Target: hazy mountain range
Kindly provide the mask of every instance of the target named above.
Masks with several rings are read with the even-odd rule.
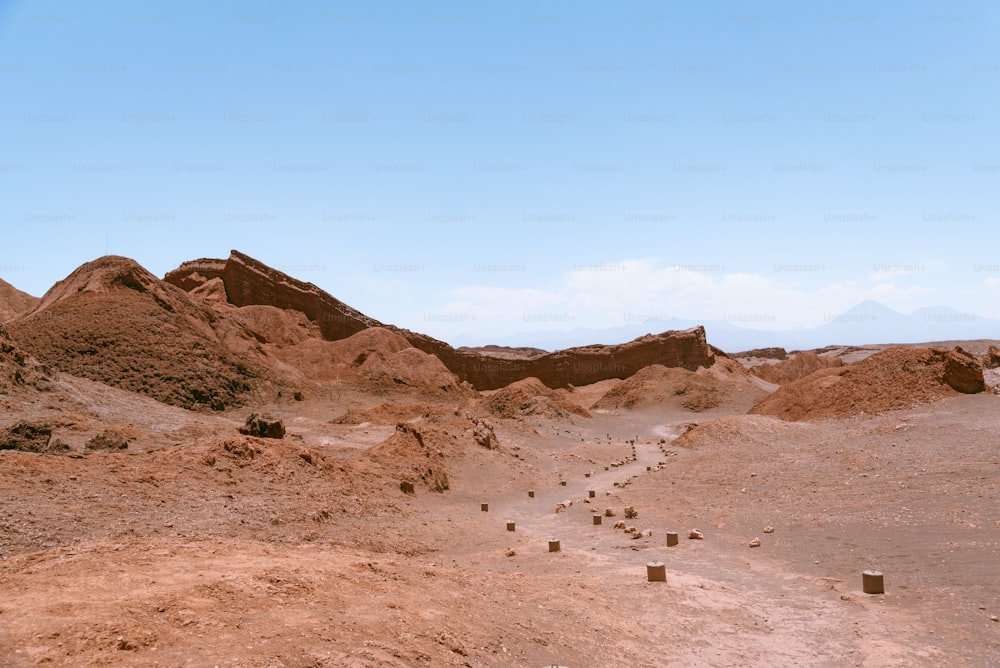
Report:
[[[621,343],[642,335],[703,325],[710,343],[728,352],[737,352],[756,348],[778,346],[791,350],[820,348],[831,345],[858,345],[882,343],[915,343],[958,340],[1000,339],[1000,321],[962,312],[943,306],[920,308],[909,314],[901,313],[875,301],[865,301],[816,327],[769,331],[748,328],[726,321],[700,321],[670,318],[635,322],[611,328],[583,328],[565,331],[529,331],[491,340],[491,344],[510,346],[531,346],[551,350],[596,343],[609,344]],[[483,341],[473,341],[459,338],[453,345],[482,345]]]

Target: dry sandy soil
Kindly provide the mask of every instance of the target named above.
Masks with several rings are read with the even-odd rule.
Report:
[[[447,459],[449,490],[439,494],[418,483],[414,495],[401,493],[389,465],[368,455],[396,431],[392,424],[335,424],[347,407],[330,401],[288,402],[262,407],[283,418],[289,433],[282,441],[242,437],[236,432],[246,410],[219,415],[188,412],[88,381],[63,376],[55,390],[6,406],[22,419],[58,421],[70,456],[0,451],[0,665],[259,666],[471,666],[996,665],[1000,660],[1000,582],[994,576],[1000,545],[1000,416],[996,394],[961,396],[890,414],[794,424],[768,416],[695,413],[673,406],[633,411],[592,411],[593,417],[491,419],[500,448],[481,448],[446,408],[438,426],[454,438],[436,445]],[[109,425],[132,430],[133,441],[125,452],[85,451],[84,440]],[[886,594],[861,593],[861,570],[884,571]],[[639,515],[626,523],[653,535],[635,540],[613,525],[631,504]],[[646,563],[665,561],[668,582],[647,582]],[[433,435],[434,411],[412,423]],[[680,545],[666,548],[665,531],[681,532]],[[616,511],[595,527],[592,512]],[[549,538],[561,540],[561,553],[548,552]],[[697,527],[705,539],[686,538]]]

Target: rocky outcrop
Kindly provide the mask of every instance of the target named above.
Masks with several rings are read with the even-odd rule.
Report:
[[[445,430],[403,423],[398,423],[393,435],[370,449],[368,453],[372,460],[381,465],[387,473],[397,475],[402,481],[410,483],[409,490],[417,479],[421,481],[429,490],[440,493],[449,490],[447,467],[457,448],[457,438]],[[406,492],[402,485],[400,489]]]
[[[435,353],[460,378],[469,382],[478,389],[495,389],[528,377],[536,377],[549,388],[558,388],[585,385],[611,378],[626,379],[650,364],[684,368],[693,371],[700,367],[710,367],[715,361],[715,353],[706,341],[704,328],[698,327],[691,329],[644,336],[627,343],[618,345],[597,345],[565,349],[530,359],[505,360],[470,354],[464,354],[447,347]],[[422,343],[430,348],[429,343],[410,340],[419,349]]]
[[[473,437],[476,443],[481,446],[491,450],[495,450],[499,447],[499,443],[492,425],[487,421],[473,417],[472,419],[475,425],[473,429]]]
[[[62,451],[69,449],[63,444],[52,441],[52,426],[44,423],[22,422],[0,431],[0,450],[16,450],[24,452],[46,453],[54,451]]]
[[[85,445],[85,450],[126,450],[129,446],[129,441],[127,436],[119,431],[111,429],[108,429],[103,432],[89,439]]]
[[[196,260],[185,262],[178,268],[166,274],[163,280],[186,291],[191,291],[214,279],[221,279],[226,265],[225,260],[203,258]]]
[[[951,351],[942,351],[944,370],[942,376],[944,384],[956,391],[965,394],[973,394],[983,392],[986,388],[982,368],[977,364],[977,360],[971,355],[958,346]]]
[[[730,356],[736,358],[757,358],[783,360],[787,359],[787,351],[781,347],[766,347],[734,353],[730,353]]]
[[[494,345],[486,345],[488,346],[473,347],[463,346],[456,349],[460,352],[478,354],[490,357],[509,359],[531,359],[545,354],[549,351],[532,347],[514,347]]]
[[[980,359],[982,367],[985,369],[993,369],[1000,368],[1000,348],[995,345],[990,345],[986,353]]]
[[[280,439],[284,437],[285,433],[285,428],[281,420],[273,417],[271,415],[254,412],[250,414],[247,418],[244,426],[239,429],[240,433],[263,438]]]
[[[986,388],[982,370],[977,359],[960,349],[948,350],[920,347],[895,347],[870,356],[857,363],[836,368],[822,369],[800,379],[786,384],[751,409],[751,413],[772,416],[791,421],[870,414],[902,409],[956,395],[983,392]]]
[[[414,347],[437,358],[462,381],[467,381],[479,390],[497,389],[524,378],[535,377],[550,388],[584,385],[610,378],[627,378],[643,367],[653,364],[696,370],[714,364],[716,351],[707,344],[703,328],[645,336],[625,344],[612,346],[598,345],[573,348],[540,355],[529,359],[506,359],[458,350],[441,341],[422,334],[384,324],[339,301],[313,284],[297,280],[237,251],[233,251],[227,260],[202,260],[186,263],[166,276],[164,280],[179,287],[199,285],[218,276],[222,277],[228,301],[235,306],[267,305],[300,311],[318,326],[323,337],[328,340],[341,340],[370,327],[380,327],[398,333]]]

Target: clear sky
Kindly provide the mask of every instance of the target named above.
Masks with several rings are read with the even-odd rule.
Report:
[[[871,298],[900,311],[941,304],[983,316],[1000,317],[1000,257],[997,246],[1000,175],[1000,4],[993,2],[558,2],[344,2],[0,0],[0,277],[37,296],[81,263],[109,253],[131,256],[159,276],[187,259],[227,256],[232,247],[318,286],[375,318],[451,340],[483,342],[524,330],[616,327],[632,315],[724,320],[772,330],[822,324],[824,317]]]

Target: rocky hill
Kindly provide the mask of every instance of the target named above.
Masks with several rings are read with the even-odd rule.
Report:
[[[923,347],[895,347],[870,356],[854,364],[820,370],[784,385],[751,409],[750,413],[773,416],[792,421],[879,413],[902,409],[959,394],[973,394],[985,391],[984,376],[978,360],[960,349],[946,350]]]
[[[592,407],[596,409],[611,410],[651,408],[680,408],[694,412],[701,412],[723,406],[744,412],[768,395],[765,384],[755,378],[735,360],[721,357],[712,367],[700,369],[694,372],[681,368],[670,368],[657,364],[647,366],[605,393]]]
[[[432,337],[382,323],[341,302],[316,286],[293,278],[237,251],[233,251],[227,260],[202,259],[186,263],[165,275],[165,281],[188,291],[195,291],[215,279],[221,279],[229,303],[237,306],[266,305],[299,311],[318,327],[325,340],[341,340],[370,327],[380,327],[399,334],[414,347],[437,358],[462,381],[466,381],[479,390],[497,389],[526,378],[535,377],[550,388],[584,385],[611,378],[626,378],[650,364],[684,368],[694,372],[698,367],[710,367],[715,361],[716,351],[707,343],[704,328],[698,327],[684,331],[649,335],[621,345],[598,345],[572,348],[523,359],[506,359],[458,350]]]
[[[29,311],[36,306],[39,301],[38,298],[19,290],[0,278],[0,323],[6,322],[20,315]]]
[[[254,337],[237,323],[223,319],[174,286],[160,280],[131,259],[109,255],[83,265],[53,286],[31,311],[9,322],[8,331],[19,346],[43,363],[61,371],[155,398],[165,403],[186,408],[204,407],[219,410],[238,403],[255,385],[269,377],[268,367]]]

